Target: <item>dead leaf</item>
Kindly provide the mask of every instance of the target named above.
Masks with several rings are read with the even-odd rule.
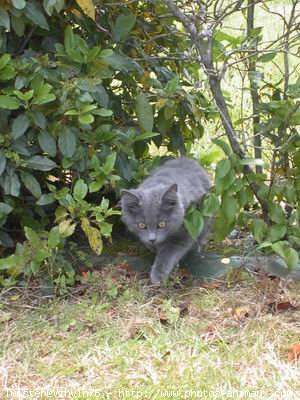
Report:
[[[169,356],[171,353],[172,352],[168,351],[162,355],[161,359],[163,359]]]
[[[200,338],[205,342],[211,342],[215,340],[217,336],[217,333],[214,325],[210,324],[211,325],[208,325],[204,331],[200,333]]]
[[[243,306],[239,307],[237,307],[237,308],[233,310],[233,315],[236,320],[242,322],[246,320],[250,315],[250,311],[249,307]]]
[[[8,312],[0,312],[0,323],[8,322],[9,321],[13,319],[12,313]]]
[[[11,301],[17,301],[20,297],[21,296],[17,294],[17,295],[10,296],[9,299]]]
[[[131,271],[131,268],[127,262],[120,262],[122,263],[118,263],[116,266],[117,268],[128,271]]]
[[[288,360],[289,362],[293,362],[299,359],[300,359],[300,343],[297,343],[292,346],[288,352]]]
[[[276,301],[274,301],[270,303],[269,302],[268,306],[270,309],[270,311],[274,313],[282,311],[292,310],[296,310],[300,307],[294,305],[289,301],[280,302]]]
[[[189,310],[190,302],[186,301],[187,302],[183,302],[179,304],[180,316],[181,317],[186,316],[188,314]]]
[[[201,287],[208,289],[217,289],[221,287],[222,283],[220,282],[214,281],[210,281],[212,282],[206,282],[201,284]]]
[[[76,0],[77,4],[78,4],[85,14],[95,21],[95,6],[93,2],[93,0]]]
[[[160,323],[164,325],[168,324],[168,320],[167,317],[164,312],[161,311],[159,314],[159,319]]]

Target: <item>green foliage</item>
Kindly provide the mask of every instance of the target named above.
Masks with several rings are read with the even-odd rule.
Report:
[[[290,268],[295,265],[300,241],[298,218],[300,183],[300,142],[297,127],[300,123],[299,101],[300,95],[299,79],[290,74],[288,80],[264,72],[275,60],[280,62],[279,49],[285,37],[264,48],[264,27],[239,31],[235,34],[217,24],[212,43],[213,64],[220,81],[225,73],[229,82],[236,72],[230,67],[239,63],[243,81],[242,95],[223,91],[238,144],[245,150],[245,157],[239,157],[233,142],[225,139],[212,138],[213,148],[207,152],[198,142],[204,137],[211,136],[220,129],[220,116],[208,87],[208,81],[199,62],[199,55],[191,51],[191,39],[162,2],[119,2],[103,1],[95,7],[92,1],[35,1],[13,0],[0,6],[0,185],[0,244],[5,248],[15,248],[15,254],[6,251],[0,269],[14,278],[22,274],[37,274],[46,267],[54,282],[72,282],[71,272],[51,272],[61,255],[65,240],[77,231],[86,236],[93,250],[100,255],[106,239],[111,240],[112,216],[119,214],[113,207],[120,188],[133,186],[146,175],[154,154],[197,155],[215,172],[215,190],[205,196],[199,210],[189,210],[185,219],[185,227],[194,238],[201,232],[205,217],[215,216],[216,238],[223,239],[237,223],[252,230],[253,236],[260,246],[271,248],[284,259]],[[255,114],[260,120],[255,122],[249,108],[249,85],[260,94]],[[251,133],[259,133],[266,151],[258,157],[247,144],[254,142]],[[181,9],[189,15],[195,15],[198,5],[183,0]],[[214,10],[208,7],[209,20],[215,20]],[[239,111],[236,106],[242,97],[244,104]],[[21,237],[13,236],[13,231],[21,231]],[[24,245],[15,244],[24,239]]]
[[[184,220],[184,225],[186,229],[195,241],[202,231],[204,226],[204,220],[201,211],[193,207],[190,207],[186,212]]]

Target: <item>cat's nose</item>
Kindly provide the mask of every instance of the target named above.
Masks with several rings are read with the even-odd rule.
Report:
[[[150,233],[148,238],[151,243],[154,243],[156,240],[156,235],[154,233]]]

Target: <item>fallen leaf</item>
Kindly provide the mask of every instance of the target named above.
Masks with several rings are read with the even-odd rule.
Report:
[[[168,320],[164,312],[160,312],[159,315],[159,320],[161,324],[166,325],[168,322]]]
[[[215,281],[210,281],[212,282],[207,282],[201,283],[201,287],[208,289],[217,289],[221,287],[223,283]]]
[[[210,324],[211,325],[208,325],[204,331],[200,333],[200,338],[205,342],[211,342],[215,340],[217,336],[217,333],[214,325]]]
[[[250,314],[250,309],[248,307],[242,306],[241,307],[237,307],[237,308],[233,310],[233,315],[236,320],[241,321],[245,321],[245,319],[249,318]]]
[[[294,305],[289,301],[282,302],[274,301],[268,304],[269,309],[270,307],[271,312],[275,313],[281,311],[292,310],[296,310],[300,307]]]
[[[180,316],[182,317],[188,314],[189,310],[189,308],[190,302],[186,302],[188,301],[184,302],[183,302],[179,304]]]
[[[126,262],[121,262],[123,263],[118,263],[116,266],[117,268],[122,269],[127,271],[131,271],[131,269],[128,263]]]
[[[288,352],[288,360],[289,362],[293,362],[299,359],[300,357],[300,343],[297,343],[292,346]]]
[[[0,323],[7,322],[11,320],[13,319],[11,318],[13,318],[11,313],[9,312],[1,312],[0,315]]]
[[[172,352],[168,351],[162,355],[161,359],[163,359],[169,356],[171,353]]]
[[[14,296],[10,296],[9,299],[11,301],[17,301],[20,297],[20,295],[12,295]]]

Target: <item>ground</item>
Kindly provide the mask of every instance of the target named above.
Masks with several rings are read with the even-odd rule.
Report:
[[[180,269],[164,288],[151,288],[147,273],[131,271],[125,263],[113,266],[108,265],[92,273],[83,273],[82,282],[63,297],[42,296],[37,287],[3,289],[0,299],[1,360],[0,371],[2,390],[1,399],[16,398],[27,398],[25,390],[39,390],[42,396],[33,398],[56,398],[46,389],[59,390],[55,393],[65,399],[72,394],[75,399],[89,398],[126,399],[201,398],[247,398],[298,399],[300,392],[300,376],[299,361],[292,361],[298,354],[296,346],[293,354],[290,349],[299,342],[300,326],[300,299],[300,282],[289,282],[260,273],[250,273],[242,269],[237,269],[222,279],[206,282],[193,278]]]

